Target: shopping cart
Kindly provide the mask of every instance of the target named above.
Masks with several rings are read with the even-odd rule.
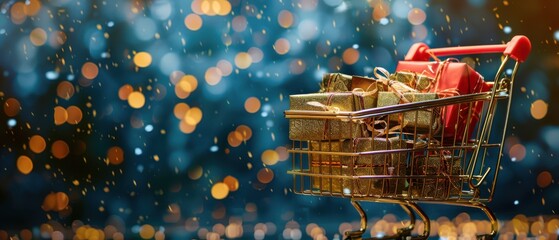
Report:
[[[385,129],[393,129],[388,133],[364,138],[344,140],[327,137],[321,141],[303,139],[293,140],[289,151],[292,156],[292,169],[287,172],[293,176],[293,191],[297,194],[348,198],[360,215],[360,229],[345,233],[347,239],[361,239],[367,228],[367,216],[358,201],[399,204],[410,218],[409,225],[399,229],[395,235],[371,239],[427,239],[430,234],[430,220],[417,203],[437,203],[477,208],[487,216],[491,224],[491,232],[476,236],[481,239],[491,239],[499,232],[497,218],[485,204],[492,200],[500,168],[503,146],[511,103],[513,84],[520,63],[526,59],[531,49],[530,41],[524,36],[516,36],[506,44],[430,49],[427,45],[420,43],[413,45],[406,56],[407,61],[423,62],[433,58],[456,55],[502,53],[501,62],[490,88],[478,92],[418,102],[414,102],[354,111],[327,110],[323,111],[285,110],[285,117],[292,121],[304,120],[327,121],[330,126],[346,124],[348,131],[359,131],[359,126],[368,123],[383,123]],[[455,129],[462,129],[450,137],[442,131],[432,128],[425,132],[417,130],[418,117],[426,112],[439,116],[446,115],[448,111],[468,111],[468,114],[457,114],[467,118],[456,122]],[[413,119],[417,121],[406,128],[392,128],[390,118]],[[412,236],[417,214],[424,224],[422,231]],[[436,125],[437,117],[432,117],[430,123]],[[325,128],[325,136],[331,136]],[[479,115],[474,113],[479,106]],[[357,136],[350,132],[348,136]]]

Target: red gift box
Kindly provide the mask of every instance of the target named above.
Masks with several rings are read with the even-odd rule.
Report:
[[[488,91],[492,88],[492,84],[486,83],[481,75],[465,63],[446,60],[433,62],[427,61],[400,61],[395,71],[412,72],[434,78],[435,80],[428,89],[429,92],[434,92],[439,93],[440,98]],[[452,139],[454,138],[459,141],[462,140],[467,127],[468,129],[466,139],[470,137],[479,119],[483,106],[483,102],[475,102],[470,113],[469,108],[469,104],[459,104],[446,106],[442,115],[444,130],[443,137]],[[466,123],[471,115],[469,124]]]

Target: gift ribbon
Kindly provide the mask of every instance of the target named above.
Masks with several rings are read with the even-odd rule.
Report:
[[[391,92],[393,92],[399,97],[400,103],[407,103],[411,102],[403,96],[403,92],[418,92],[417,90],[412,88],[401,82],[392,80],[389,79],[390,73],[385,69],[381,67],[375,67],[373,71],[374,75],[374,76],[378,79],[376,80],[381,82],[388,87]]]

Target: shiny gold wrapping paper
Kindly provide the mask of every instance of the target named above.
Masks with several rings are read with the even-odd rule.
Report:
[[[427,91],[434,81],[434,79],[433,78],[416,73],[412,72],[406,72],[400,71],[394,73],[390,75],[389,79],[401,82],[419,91]]]
[[[416,128],[419,133],[429,133],[431,128],[431,134],[435,134],[441,129],[440,109],[436,108],[434,109],[419,110],[404,112],[406,113],[393,114],[389,116],[390,128],[399,125],[403,126],[404,131],[413,132]],[[400,103],[400,99],[394,92],[379,92],[377,104],[378,107],[390,106],[395,105]],[[404,97],[411,102],[418,102],[437,99],[439,95],[436,93],[403,93]]]
[[[368,174],[373,175],[380,175],[403,176],[406,174],[406,166],[407,152],[400,152],[402,153],[382,154],[380,153],[368,155],[363,154],[356,157],[344,157],[352,160],[355,165],[361,166],[365,166],[371,169]],[[352,152],[363,152],[384,150],[399,149],[406,148],[406,143],[399,137],[378,137],[376,138],[359,138],[352,140],[348,140],[345,142],[350,147]],[[384,193],[393,194],[397,194],[401,193],[405,186],[405,179],[385,179],[384,184]],[[374,187],[378,187],[382,188],[382,181],[375,185],[371,184]],[[368,179],[364,179],[359,181],[371,182],[377,180]],[[348,162],[343,160],[342,160],[342,162]]]
[[[318,119],[289,119],[289,140],[325,140],[348,139],[357,137],[368,136],[365,125],[349,121],[343,121],[335,119],[328,120]],[[308,94],[290,95],[290,110],[300,110],[323,111],[333,110],[346,111],[352,111],[375,107],[376,106],[377,94],[358,93],[347,92],[343,93],[314,93]],[[313,105],[309,105],[309,102],[315,102],[324,105],[327,109],[323,107]]]
[[[359,179],[343,178],[331,177],[334,176],[354,176],[371,175],[371,168],[357,166],[352,169],[348,166],[337,163],[332,164],[321,165],[317,164],[311,166],[311,173],[321,174],[323,176],[311,178],[313,188],[324,192],[328,192],[348,195],[350,194],[375,195],[380,195],[382,192],[382,179]]]
[[[460,158],[456,158],[436,156],[419,156],[414,159],[413,174],[416,175],[426,175],[431,176],[431,178],[419,179],[412,179],[411,186],[412,196],[419,197],[446,198],[450,195],[458,195],[461,190],[461,180],[456,177],[462,173],[462,169],[460,163]]]
[[[349,92],[353,90],[358,88],[367,91],[372,91],[377,88],[377,81],[372,78],[357,76],[353,76],[340,73],[325,73],[322,80],[320,92]]]
[[[405,179],[347,179],[328,177],[328,175],[354,176],[371,175],[392,175],[401,176],[406,174],[406,153],[378,154],[354,156],[343,156],[332,154],[325,154],[311,153],[311,172],[321,174],[325,177],[312,177],[312,188],[327,192],[340,193],[351,194],[351,193],[371,196],[386,193],[401,193],[405,185]],[[396,149],[405,147],[405,142],[398,137],[392,137],[390,138],[359,138],[340,141],[326,141],[322,142],[316,141],[311,142],[311,151],[357,153],[370,151]]]

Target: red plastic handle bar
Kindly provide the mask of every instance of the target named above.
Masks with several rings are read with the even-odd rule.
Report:
[[[428,61],[432,55],[437,56],[465,55],[470,54],[500,53],[510,57],[519,62],[524,62],[527,58],[531,50],[531,42],[526,36],[518,35],[511,39],[507,44],[470,46],[452,47],[430,49],[425,43],[417,43],[411,46],[404,60],[413,61]]]

